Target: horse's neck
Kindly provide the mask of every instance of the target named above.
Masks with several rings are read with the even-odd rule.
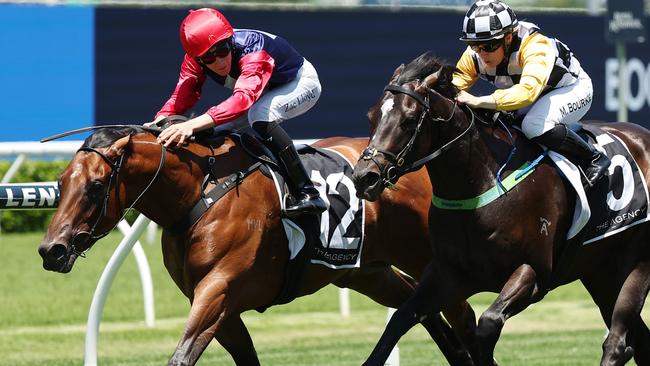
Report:
[[[427,164],[427,169],[436,195],[448,199],[463,199],[477,196],[495,185],[495,172],[497,163],[489,146],[487,140],[492,140],[485,131],[480,130],[480,127],[474,126],[458,141],[440,156]],[[469,125],[469,119],[458,121],[451,128],[444,128],[445,134],[439,137],[443,144],[462,134]]]

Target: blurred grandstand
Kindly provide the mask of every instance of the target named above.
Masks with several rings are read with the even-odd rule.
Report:
[[[337,7],[417,7],[461,6],[465,7],[475,1],[471,0],[285,0],[281,1],[267,0],[195,1],[185,1],[181,2],[166,0],[39,0],[0,0],[0,3],[43,4],[59,5],[63,4],[70,5],[130,5],[183,7],[208,5],[213,6],[225,5],[236,6],[296,6]],[[606,0],[511,0],[507,2],[513,7],[533,9],[556,9],[554,8],[585,10],[598,13],[604,11],[606,6]],[[650,0],[646,0],[646,9],[650,8]]]
[[[473,0],[219,0],[1,0],[0,19],[5,27],[0,42],[7,55],[0,63],[5,72],[0,99],[13,106],[0,119],[0,124],[19,119],[24,125],[38,125],[39,129],[15,129],[0,136],[0,141],[31,141],[66,130],[94,124],[137,123],[149,121],[173,88],[183,54],[178,39],[178,25],[188,9],[209,6],[222,8],[238,27],[262,29],[285,37],[317,66],[325,91],[313,113],[295,119],[286,124],[293,137],[308,139],[334,135],[367,136],[367,108],[373,103],[396,66],[429,49],[448,62],[453,62],[464,49],[458,38],[463,15]],[[605,8],[612,0],[504,0],[514,7],[521,19],[530,19],[571,46],[594,81],[595,93],[590,119],[615,120],[618,107],[618,64],[615,47],[605,41]],[[627,99],[631,113],[628,120],[650,125],[645,116],[650,112],[650,61],[646,45],[630,44],[627,49],[628,68]],[[228,91],[206,84],[204,97],[188,114],[201,112],[226,96]],[[41,49],[37,56],[31,49],[36,42]],[[49,68],[41,68],[44,61]]]

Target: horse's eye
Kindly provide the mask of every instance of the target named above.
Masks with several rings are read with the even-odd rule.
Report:
[[[405,130],[414,130],[417,126],[418,120],[415,118],[408,118],[402,122],[400,126]]]
[[[92,198],[96,198],[100,196],[100,195],[103,191],[104,186],[102,182],[98,181],[93,181],[88,188],[88,193]]]

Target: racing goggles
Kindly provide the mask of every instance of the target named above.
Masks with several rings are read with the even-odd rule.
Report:
[[[201,56],[197,57],[197,61],[202,64],[206,65],[211,64],[215,62],[217,58],[223,58],[227,56],[230,52],[231,48],[229,40],[225,40],[216,44],[209,49]]]
[[[502,43],[502,39],[498,39],[500,40],[497,40],[485,43],[468,43],[468,45],[474,52],[479,53],[482,51],[487,52],[485,53],[490,53],[494,52],[501,47]]]

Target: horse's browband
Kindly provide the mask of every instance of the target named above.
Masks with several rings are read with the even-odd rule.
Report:
[[[400,93],[408,95],[415,99],[427,110],[429,110],[429,107],[425,100],[418,94],[412,90],[409,89],[399,85],[393,84],[388,84],[384,89],[384,91],[387,91],[393,93],[393,94]]]

